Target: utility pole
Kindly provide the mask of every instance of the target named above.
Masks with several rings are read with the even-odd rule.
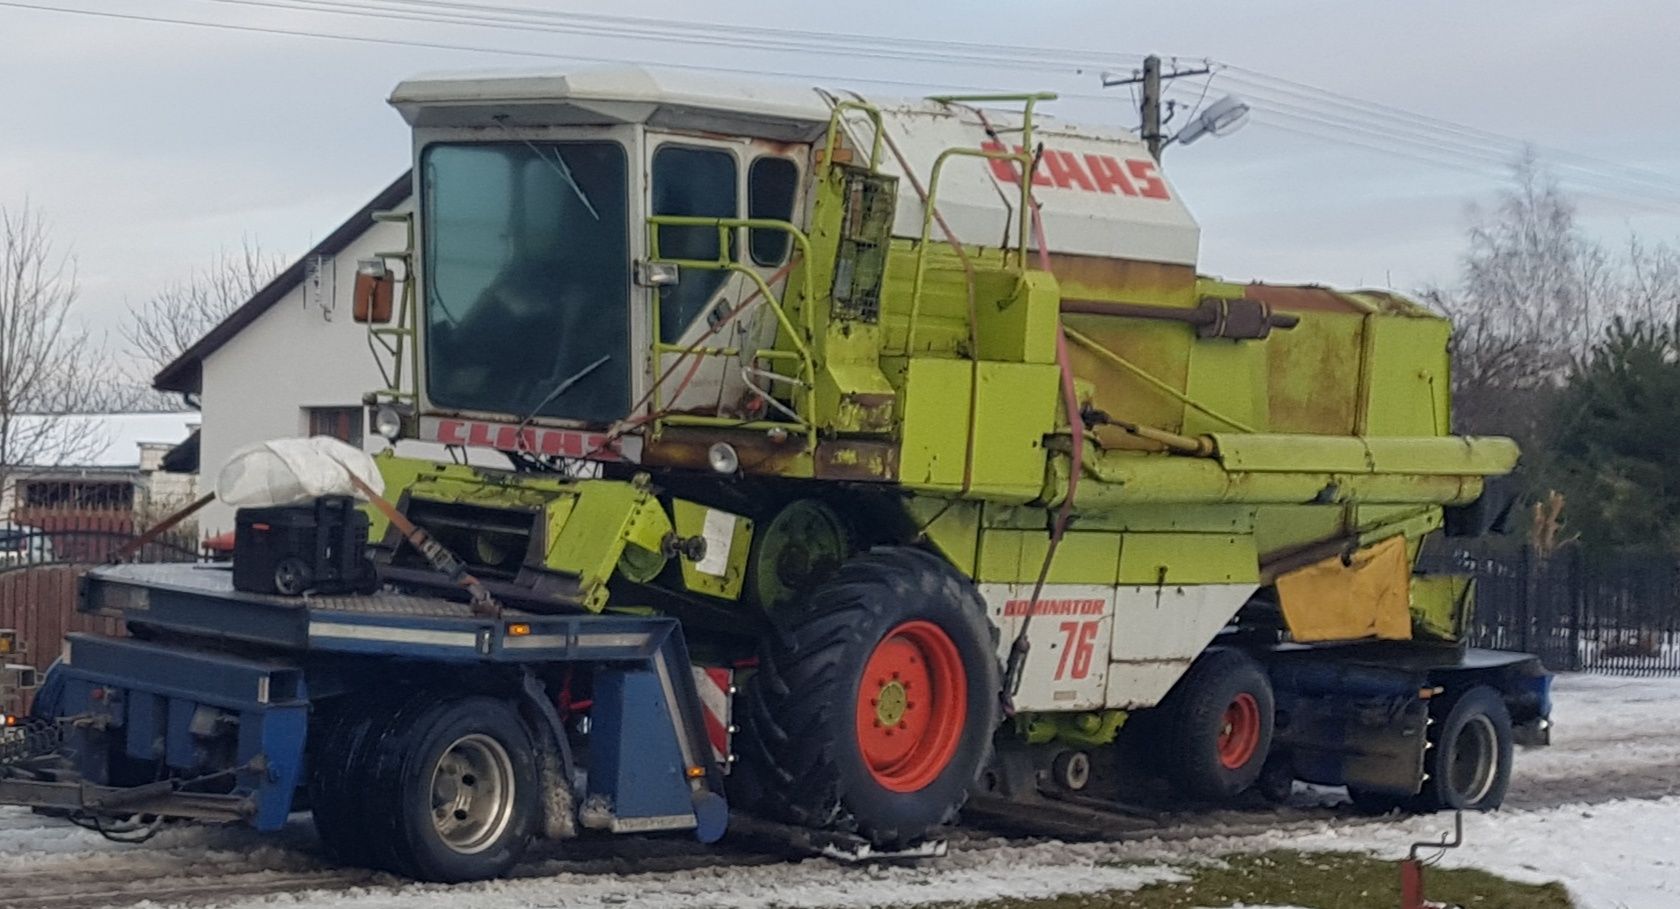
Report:
[[[1141,137],[1145,142],[1152,157],[1158,162],[1161,158],[1163,138],[1161,131],[1161,60],[1156,54],[1145,57],[1142,73],[1142,95],[1140,105]]]
[[[1161,93],[1163,81],[1172,79],[1212,73],[1211,66],[1189,69],[1175,69],[1163,74],[1159,55],[1149,55],[1144,59],[1142,71],[1135,71],[1130,78],[1112,78],[1105,76],[1102,83],[1104,87],[1137,84],[1141,84],[1142,90],[1139,104],[1141,123],[1140,136],[1146,144],[1151,155],[1158,163],[1167,140],[1162,130]]]

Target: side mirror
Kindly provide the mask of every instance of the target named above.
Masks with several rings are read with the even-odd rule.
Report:
[[[354,284],[352,313],[354,322],[365,324],[372,323],[382,324],[387,323],[392,319],[394,280],[384,261],[380,259],[359,260]]]

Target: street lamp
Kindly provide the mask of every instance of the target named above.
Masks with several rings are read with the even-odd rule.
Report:
[[[1188,145],[1205,135],[1218,137],[1227,135],[1246,125],[1251,108],[1237,97],[1229,95],[1208,107],[1184,128],[1168,141],[1183,145]]]

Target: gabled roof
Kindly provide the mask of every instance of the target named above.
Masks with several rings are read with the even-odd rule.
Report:
[[[411,195],[411,173],[407,171],[260,290],[154,376],[152,384],[157,390],[198,394],[202,389],[202,361],[225,344],[304,281],[308,261],[317,256],[332,256],[340,253],[376,223],[373,218],[374,213],[393,209]]]

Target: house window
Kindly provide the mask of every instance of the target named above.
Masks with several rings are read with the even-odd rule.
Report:
[[[326,436],[334,438],[359,448],[363,446],[365,413],[362,407],[323,407],[305,409],[308,436]]]

